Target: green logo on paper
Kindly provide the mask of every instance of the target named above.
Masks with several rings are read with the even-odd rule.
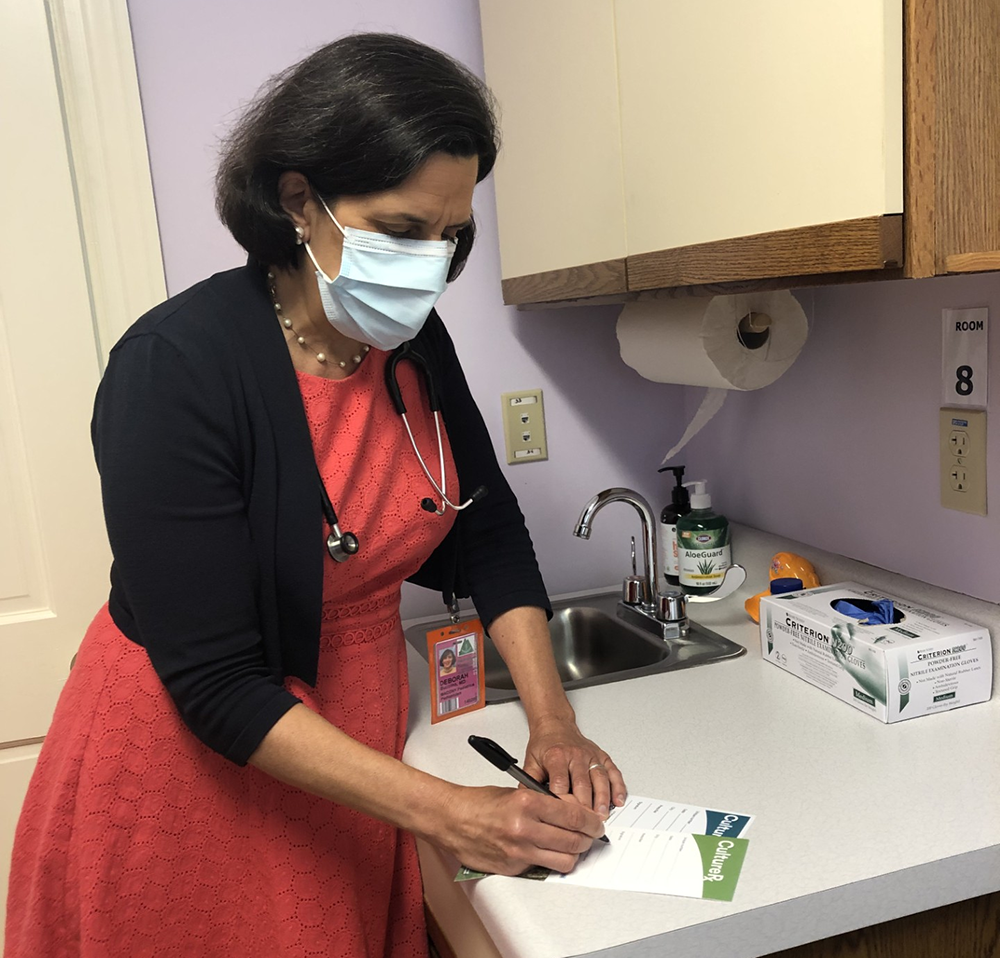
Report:
[[[701,857],[703,870],[703,885],[702,898],[726,901],[732,900],[740,874],[748,843],[747,839],[697,835],[690,835],[698,846]]]
[[[458,651],[459,656],[474,652],[474,647],[470,641],[469,637],[465,637]]]

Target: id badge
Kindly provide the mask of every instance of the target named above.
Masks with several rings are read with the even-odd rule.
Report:
[[[485,686],[483,642],[484,631],[479,619],[471,619],[426,633],[432,710],[431,723],[435,724],[448,718],[481,708],[485,705]]]

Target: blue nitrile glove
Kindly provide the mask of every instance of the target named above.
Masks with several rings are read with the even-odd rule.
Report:
[[[871,612],[860,609],[848,600],[838,600],[833,607],[838,613],[858,619],[860,624],[872,625],[889,624],[894,623],[894,609],[893,600],[883,599],[871,600],[877,608]]]

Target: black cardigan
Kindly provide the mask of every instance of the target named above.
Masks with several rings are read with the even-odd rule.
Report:
[[[293,366],[260,269],[248,266],[216,275],[161,304],[137,321],[115,346],[97,395],[92,431],[113,558],[109,607],[115,623],[127,637],[144,647],[186,724],[203,742],[236,763],[243,765],[275,722],[299,700],[281,685],[286,675],[316,683],[324,561],[329,563],[311,438]],[[433,311],[414,343],[432,363],[464,500],[479,484],[488,487],[488,496],[460,513],[452,531],[410,581],[473,599],[484,624],[518,605],[550,609],[523,517],[495,458],[489,435],[469,391],[450,338]]]

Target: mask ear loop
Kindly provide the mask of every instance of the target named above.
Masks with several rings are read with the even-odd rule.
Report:
[[[337,227],[341,234],[346,236],[346,232],[327,205],[324,199],[316,192],[317,197],[330,218]]]
[[[330,278],[318,263],[314,255],[311,250],[310,245],[306,240],[303,244],[305,251],[312,262],[316,270],[325,282],[333,282]]]
[[[319,264],[311,250],[310,244],[306,241],[300,240],[307,254],[314,266],[316,270],[326,282],[333,282],[328,275]],[[345,230],[333,214],[323,198],[313,189],[314,194],[321,204],[328,215],[342,235],[346,236]]]

